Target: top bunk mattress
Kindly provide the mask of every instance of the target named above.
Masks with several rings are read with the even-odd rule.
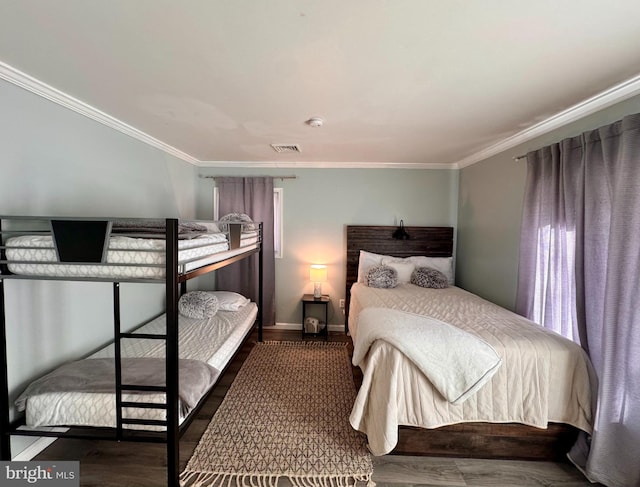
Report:
[[[23,235],[8,239],[6,243],[6,254],[9,272],[21,275],[72,278],[137,279],[163,279],[166,274],[166,243],[164,239],[138,238],[123,236],[110,236],[105,263],[94,264],[82,263],[61,263],[58,259],[52,236],[46,235]],[[259,240],[257,231],[243,232],[238,249],[230,249],[226,233],[210,233],[187,239],[178,240],[178,272],[182,274],[209,264],[218,262],[256,248]]]
[[[118,278],[138,278],[145,279],[165,277],[166,245],[165,240],[157,239],[111,236],[104,264],[60,263],[55,248],[53,238],[47,235],[24,235],[8,239],[6,243],[6,255],[8,262],[8,269],[15,274],[38,276]],[[182,272],[198,267],[198,260],[229,250],[226,234],[219,233],[199,236],[191,239],[178,241],[178,261]]]

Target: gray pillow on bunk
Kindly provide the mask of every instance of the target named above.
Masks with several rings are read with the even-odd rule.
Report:
[[[198,319],[207,319],[214,316],[217,312],[219,308],[218,300],[216,296],[204,291],[191,291],[181,296],[178,302],[178,309],[179,313],[186,317]]]
[[[397,285],[397,271],[391,267],[383,265],[379,265],[370,268],[367,273],[365,279],[367,286],[377,288],[395,288]]]
[[[243,213],[230,213],[220,218],[219,222],[245,222],[242,226],[242,231],[246,232],[255,230],[256,228],[251,217]],[[223,223],[219,225],[221,231],[225,232],[228,230],[226,224]]]
[[[445,274],[435,269],[428,267],[418,267],[413,271],[410,283],[426,288],[442,289],[448,287],[448,279]]]

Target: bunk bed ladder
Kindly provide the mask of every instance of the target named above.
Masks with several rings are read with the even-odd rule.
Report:
[[[166,428],[165,438],[167,449],[167,486],[179,486],[179,428],[178,405],[178,310],[177,305],[178,295],[178,248],[177,243],[178,219],[166,219],[166,334],[125,333],[121,332],[120,311],[120,283],[114,282],[113,286],[114,304],[114,335],[116,402],[116,439],[120,442],[124,437],[124,424],[160,426]],[[165,386],[150,386],[122,383],[122,356],[121,339],[156,339],[165,341]],[[124,417],[123,410],[129,408],[162,409],[166,410],[166,420],[137,419]],[[165,403],[151,402],[137,402],[123,401],[123,394],[127,391],[140,391],[165,393]]]
[[[166,427],[166,420],[156,420],[125,418],[123,410],[127,408],[152,409],[161,409],[168,410],[167,402],[162,403],[156,402],[140,402],[124,401],[122,395],[128,391],[138,391],[166,393],[167,389],[165,386],[154,386],[130,384],[123,383],[122,376],[122,364],[121,339],[148,339],[167,340],[167,334],[155,334],[123,333],[121,330],[120,313],[120,282],[113,283],[114,307],[114,334],[115,338],[114,343],[115,358],[116,416],[116,440],[121,441],[124,436],[124,424],[139,425],[149,425]]]

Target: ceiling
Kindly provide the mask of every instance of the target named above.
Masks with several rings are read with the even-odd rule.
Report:
[[[198,165],[230,164],[273,167],[463,167],[581,116],[640,93],[640,2],[636,0],[525,0],[267,0],[38,0],[0,0],[0,77],[39,94]],[[269,144],[298,144],[301,153],[277,153]],[[311,117],[322,117],[324,125],[316,129],[304,123]]]

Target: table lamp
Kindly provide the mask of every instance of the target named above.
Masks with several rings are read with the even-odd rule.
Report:
[[[327,281],[327,266],[315,264],[310,266],[310,279],[314,284],[314,298],[317,299],[321,298],[322,294],[321,287],[321,283]]]

